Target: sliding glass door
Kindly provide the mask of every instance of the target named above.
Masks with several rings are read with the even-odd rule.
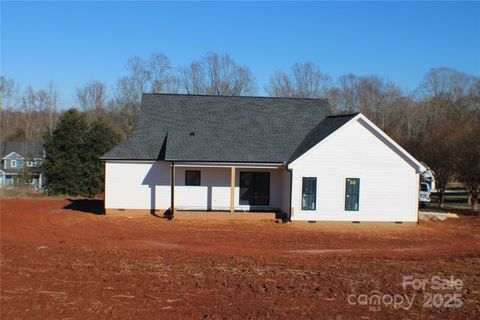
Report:
[[[270,184],[270,172],[240,172],[240,205],[262,205],[269,206]]]

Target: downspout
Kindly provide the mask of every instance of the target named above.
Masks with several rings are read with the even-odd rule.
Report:
[[[418,181],[418,186],[416,195],[416,199],[417,215],[417,225],[421,224],[420,223],[420,217],[419,196],[421,189],[421,174],[420,172],[416,175],[418,176],[417,183]]]
[[[170,213],[168,217],[168,220],[172,220],[174,216],[174,186],[175,182],[174,169],[175,162],[173,160],[171,163],[171,202]]]
[[[292,193],[293,177],[293,173],[292,169],[288,169],[288,164],[285,164],[285,168],[288,173],[289,171],[290,176],[289,183],[290,186],[289,199],[288,216],[286,221],[285,222],[289,223],[291,222],[291,218],[292,198]]]

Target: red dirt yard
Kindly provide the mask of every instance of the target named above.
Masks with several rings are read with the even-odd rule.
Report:
[[[478,319],[480,314],[480,218],[476,217],[423,222],[419,225],[374,224],[295,223],[287,225],[272,221],[178,220],[169,221],[149,215],[97,215],[89,213],[98,204],[85,202],[78,205],[67,200],[5,200],[1,199],[1,319],[86,319],[99,318],[112,319],[139,318],[192,319],[299,318],[332,319]],[[432,288],[431,279],[434,275],[443,280],[451,276],[464,282],[458,288]],[[403,276],[429,280],[424,289],[402,288]],[[454,294],[460,295],[462,307],[450,308],[444,306]],[[378,304],[362,303],[362,299],[376,293],[383,299]],[[413,299],[413,305],[394,305],[392,299],[400,303],[400,296]],[[436,294],[434,305],[422,306],[430,294]]]

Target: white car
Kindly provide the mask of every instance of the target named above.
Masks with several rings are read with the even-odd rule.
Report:
[[[419,199],[420,205],[424,205],[431,202],[430,195],[431,192],[428,184],[422,182],[420,185]]]

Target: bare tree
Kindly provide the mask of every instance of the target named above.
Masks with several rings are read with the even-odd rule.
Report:
[[[41,141],[43,134],[54,126],[57,115],[56,109],[57,103],[57,93],[52,82],[48,89],[36,90],[30,86],[20,95],[19,90],[14,81],[7,82],[0,82],[2,92],[1,125],[1,132],[2,138],[13,137],[36,141]]]
[[[189,66],[184,67],[179,70],[179,75],[180,81],[184,89],[187,94],[201,94],[207,91],[205,82],[206,82],[205,78],[205,73],[202,66],[200,62],[192,62]]]
[[[22,97],[22,116],[23,128],[22,128],[26,135],[27,139],[29,139],[34,136],[32,129],[36,128],[31,126],[36,122],[35,119],[37,116],[37,95],[33,87],[29,86],[24,93]]]
[[[282,71],[278,71],[270,78],[268,87],[266,89],[270,96],[279,97],[295,97],[295,90],[291,79],[289,75]]]
[[[19,98],[18,93],[19,89],[16,83],[13,79],[8,79],[3,76],[0,76],[0,110],[13,109],[17,107]]]
[[[443,67],[438,68],[433,68],[424,76],[424,80],[422,81],[417,89],[417,94],[422,98],[438,97],[441,96],[455,102],[468,95],[468,93],[475,89],[478,84],[479,78],[465,74],[454,69]]]
[[[128,74],[120,79],[118,84],[118,88],[123,96],[130,102],[137,102],[141,100],[141,95],[146,92],[157,93],[167,92],[175,87],[169,82],[176,82],[173,75],[170,60],[164,53],[154,53],[146,60],[138,57],[134,57],[128,60],[126,67]]]
[[[243,66],[239,66],[233,74],[234,78],[233,86],[231,86],[231,95],[254,95],[256,91],[255,86],[255,81],[253,76],[249,68]]]
[[[193,94],[230,95],[236,96],[245,95],[250,95],[255,93],[255,82],[252,73],[247,67],[238,65],[228,54],[220,55],[209,52],[202,60],[194,62],[187,66],[180,69],[179,74],[180,81],[186,93]]]
[[[82,110],[86,113],[90,122],[91,122],[103,112],[105,107],[107,94],[105,84],[98,81],[91,81],[81,88],[77,88],[76,93],[77,98],[80,106]]]
[[[358,97],[359,77],[352,74],[348,74],[339,77],[336,85],[330,90],[329,95],[331,105],[332,105],[337,112],[354,112],[360,110],[360,106]]]
[[[456,139],[455,148],[455,167],[458,178],[462,181],[469,196],[469,203],[471,203],[473,210],[477,210],[480,182],[480,145],[478,142],[478,137],[480,137],[480,121],[476,119],[460,122],[459,124],[453,133]]]
[[[147,67],[147,63],[142,59],[138,57],[134,57],[128,60],[126,67],[128,71],[128,75],[123,77],[119,81],[118,87],[122,95],[127,101],[132,102],[140,103],[142,93],[149,91],[148,86],[151,79],[151,74]]]
[[[121,126],[124,133],[128,136],[135,130],[140,108],[142,94],[147,92],[156,93],[178,92],[180,86],[179,81],[174,75],[169,58],[164,53],[154,53],[146,60],[139,57],[134,57],[128,60],[126,66],[128,74],[120,78],[117,82],[114,99],[109,103],[110,109],[118,114],[122,124]]]
[[[444,194],[448,183],[453,177],[455,173],[456,144],[458,142],[453,132],[458,129],[458,122],[445,120],[447,121],[441,121],[424,132],[410,148],[417,157],[425,163],[432,169],[435,179],[440,200],[440,207],[444,207]]]
[[[170,60],[165,54],[161,53],[153,53],[147,62],[147,71],[149,74],[150,88],[150,92],[155,93],[160,93],[168,91],[167,88],[172,80],[172,76],[170,74],[171,69],[172,69],[171,65]]]
[[[139,57],[135,57],[128,60],[126,67],[129,74],[123,77],[118,80],[113,104],[115,112],[121,117],[119,117],[122,122],[121,128],[127,137],[131,135],[135,129],[140,108],[142,94],[148,91],[151,78],[151,73],[148,68],[148,63]]]
[[[464,120],[473,115],[480,116],[480,78],[463,73],[453,69],[443,67],[441,68],[433,68],[424,76],[424,80],[420,83],[415,93],[416,97],[425,108],[426,117],[438,119],[445,118]]]
[[[319,67],[311,63],[304,63],[302,64],[296,63],[292,68],[294,82],[296,87],[296,95],[303,98],[320,97],[326,97],[328,90],[331,85],[331,77],[327,74],[322,72]]]
[[[126,97],[118,93],[117,96],[111,99],[108,104],[108,109],[123,133],[127,137],[131,136],[135,129],[136,129],[138,118],[140,106],[140,102],[127,100]]]
[[[368,76],[360,77],[352,74],[340,76],[336,85],[329,92],[330,101],[334,109],[338,112],[361,112],[368,117],[383,129],[398,125],[399,117],[394,116],[394,112],[400,111],[407,101],[401,92],[400,88],[392,82],[384,80],[376,76]]]
[[[266,88],[266,90],[271,96],[282,97],[315,98],[326,97],[331,86],[331,77],[327,74],[321,71],[319,67],[310,62],[305,63],[297,63],[292,66],[290,75],[282,71],[277,71],[270,79],[269,84]]]
[[[58,118],[57,108],[58,100],[58,93],[56,88],[53,82],[50,82],[49,87],[48,93],[49,97],[48,109],[48,130],[50,134],[51,134],[53,130],[56,125],[56,121]]]
[[[4,76],[0,76],[0,135],[3,142],[8,136],[12,135],[19,126],[18,121],[18,114],[19,114],[16,110],[19,104],[20,99],[18,93],[19,90],[17,85],[14,80],[5,78]]]

